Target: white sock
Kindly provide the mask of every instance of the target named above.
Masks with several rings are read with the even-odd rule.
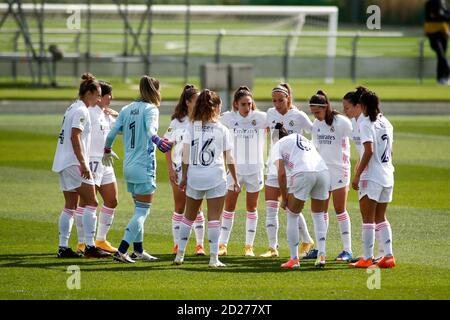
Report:
[[[78,238],[78,243],[85,243],[85,238],[83,224],[83,218],[84,208],[82,207],[77,207],[74,217],[75,219],[76,226]]]
[[[374,245],[375,235],[375,224],[373,223],[363,223],[362,228],[363,251],[365,260],[372,258],[373,258]]]
[[[298,227],[300,234],[300,235],[302,242],[307,243],[312,243],[313,241],[312,237],[310,236],[309,231],[304,216],[301,212],[297,215],[299,216],[298,223]]]
[[[257,210],[253,212],[247,212],[246,223],[246,245],[250,245],[253,246],[256,233],[258,218],[258,214]]]
[[[298,259],[298,251],[299,239],[300,237],[298,225],[299,215],[297,214],[292,213],[287,207],[286,209],[287,223],[286,231],[290,252],[290,258],[293,259]]]
[[[351,253],[352,251],[351,246],[352,248],[351,241],[351,225],[350,218],[346,210],[342,214],[337,214],[337,218],[340,230],[341,240],[343,244],[343,247],[344,251]]]
[[[384,257],[384,247],[383,243],[381,239],[381,233],[378,227],[378,225],[376,225],[375,230],[375,235],[376,241],[378,244],[378,257]]]
[[[329,222],[329,217],[328,212],[324,212],[323,214],[326,225],[326,229],[328,232]]]
[[[218,259],[219,237],[220,232],[221,234],[221,224],[220,220],[212,220],[208,221],[208,238],[210,249],[210,258],[213,259]]]
[[[101,209],[99,214],[97,235],[96,236],[96,240],[105,241],[106,239],[107,234],[111,226],[114,216],[115,208],[109,208],[103,205]]]
[[[312,212],[311,214],[313,219],[316,238],[316,243],[318,251],[318,256],[326,256],[326,246],[327,226],[324,218],[324,214],[325,213],[321,212],[316,213]]]
[[[96,209],[98,208],[91,206],[86,206],[83,215],[83,224],[85,236],[85,242],[87,246],[95,246],[94,238],[95,236],[97,218],[96,213]]]
[[[392,244],[392,230],[390,224],[386,219],[385,221],[376,225],[376,227],[379,231],[380,235],[381,242],[380,240],[379,246],[385,247],[384,248],[384,256],[389,256],[393,255]]]
[[[73,215],[75,210],[64,208],[60,215],[59,220],[59,246],[62,247],[68,247],[68,242],[70,237],[71,231],[73,224]]]
[[[174,245],[176,245],[178,244],[180,225],[180,223],[183,217],[183,214],[180,214],[176,212],[173,212],[172,219],[172,232]]]
[[[204,243],[204,230],[205,222],[204,215],[202,211],[200,211],[197,215],[196,219],[193,225],[196,237],[196,244],[199,245],[203,245]]]
[[[266,229],[268,237],[269,245],[270,248],[277,249],[278,247],[278,233],[279,223],[278,216],[279,206],[279,202],[277,201],[268,200],[267,202],[266,200],[266,210],[267,214],[266,219]]]
[[[184,254],[187,243],[189,239],[189,235],[190,235],[193,223],[194,222],[189,220],[183,216],[182,220],[179,224],[179,229],[178,248],[178,252],[183,252],[183,254]]]
[[[221,226],[220,230],[219,243],[222,244],[228,244],[230,236],[234,221],[234,212],[223,211]]]

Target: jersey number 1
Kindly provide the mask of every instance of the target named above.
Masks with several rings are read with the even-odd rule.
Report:
[[[134,121],[130,123],[129,128],[131,131],[131,143],[130,148],[133,149],[134,149],[135,145],[135,121]]]

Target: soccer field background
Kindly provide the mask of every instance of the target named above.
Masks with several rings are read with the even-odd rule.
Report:
[[[331,209],[327,247],[328,261],[324,270],[315,269],[312,260],[302,262],[300,270],[282,270],[279,265],[288,258],[288,249],[285,233],[285,213],[280,209],[280,257],[271,259],[243,257],[244,233],[244,195],[239,199],[236,217],[229,247],[229,255],[221,260],[228,265],[223,269],[210,269],[207,265],[209,257],[194,257],[193,235],[189,243],[185,263],[180,266],[172,266],[171,216],[173,204],[164,155],[158,151],[157,189],[151,213],[146,222],[144,248],[161,259],[157,262],[126,265],[114,262],[110,259],[56,259],[58,240],[58,218],[64,204],[57,174],[50,172],[62,115],[0,115],[0,299],[330,299],[450,299],[450,233],[449,183],[450,179],[450,116],[388,116],[394,126],[394,154],[395,176],[394,199],[388,209],[388,218],[393,228],[393,249],[398,264],[396,268],[380,270],[380,288],[370,290],[367,285],[370,275],[364,270],[355,270],[343,263],[332,261],[342,248],[336,219]],[[115,246],[119,243],[134,208],[122,177],[122,161],[116,161],[115,165],[119,188],[119,206],[108,238]],[[355,191],[350,191],[348,210],[352,220],[353,253],[361,254],[361,220]],[[258,228],[255,244],[255,254],[260,255],[266,248],[264,193],[260,195]],[[81,290],[69,290],[66,283],[71,274],[66,271],[72,265],[80,266]],[[170,117],[162,114],[160,121],[160,134],[164,133]],[[313,230],[308,203],[304,212],[311,234]],[[121,138],[114,144],[114,149],[123,160]],[[70,245],[74,248],[76,244],[76,229],[74,225]],[[357,157],[352,149],[352,164]]]

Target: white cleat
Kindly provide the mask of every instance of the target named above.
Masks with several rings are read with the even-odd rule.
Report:
[[[220,261],[215,259],[211,259],[209,263],[209,267],[215,268],[226,267],[226,265]]]
[[[141,252],[143,253],[139,253],[135,251],[134,251],[131,256],[131,259],[137,260],[148,261],[154,261],[158,260],[158,258],[151,255],[145,251]]]
[[[131,259],[127,252],[123,254],[121,252],[117,251],[118,252],[114,253],[113,258],[114,260],[125,263],[135,263],[135,260]]]
[[[184,260],[184,253],[179,251],[178,252],[172,264],[173,265],[179,265],[183,264]]]

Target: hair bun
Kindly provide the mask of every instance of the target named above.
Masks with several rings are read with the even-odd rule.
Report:
[[[86,73],[84,73],[81,78],[84,81],[93,81],[95,80],[95,76],[88,72]]]
[[[246,86],[240,86],[238,89],[238,91],[242,90],[250,92],[250,89]]]
[[[316,94],[319,95],[326,96],[325,92],[322,90],[318,90]]]

